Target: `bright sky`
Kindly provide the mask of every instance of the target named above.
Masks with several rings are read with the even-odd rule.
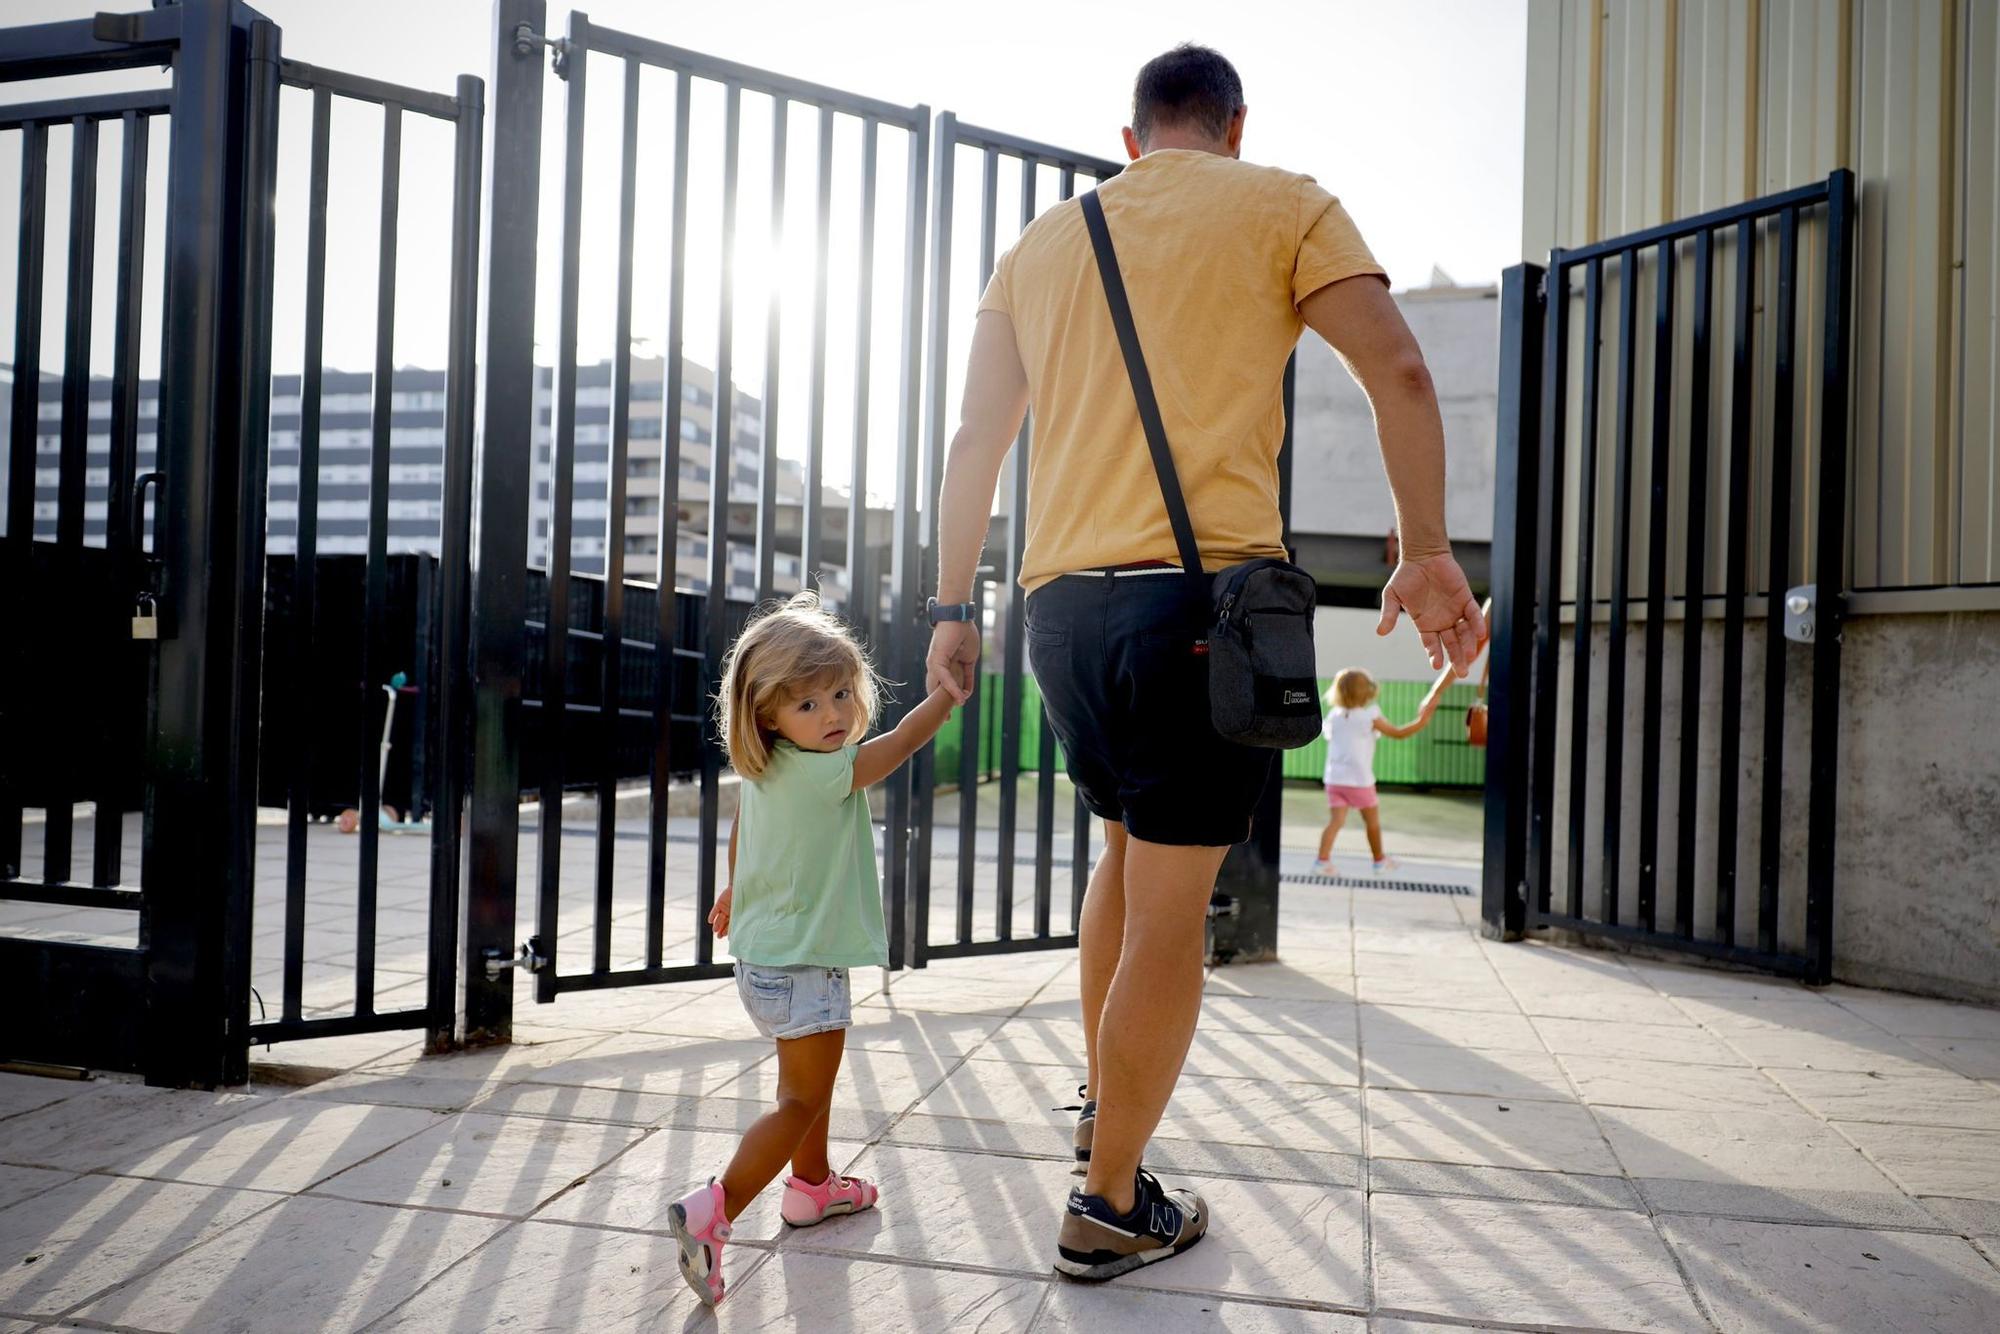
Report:
[[[963,120],[1115,159],[1137,66],[1183,39],[1215,45],[1240,69],[1250,110],[1243,156],[1311,173],[1342,199],[1398,286],[1422,285],[1436,264],[1462,282],[1489,282],[1519,256],[1526,0],[1242,0],[1230,6],[1174,0],[1127,6],[1091,0],[1016,0],[984,7],[903,0],[734,0],[724,5],[601,0],[588,10],[594,22],[897,102],[955,111]],[[769,287],[784,290],[781,448],[801,454],[813,288],[816,112],[792,108],[786,228],[774,247],[770,234],[770,102],[745,96],[737,255],[736,382],[751,393],[761,388]],[[291,58],[447,92],[460,72],[491,75],[492,18],[485,0],[264,0]],[[374,357],[381,112],[349,103],[334,116],[326,365],[366,370]],[[445,338],[451,129],[405,117],[394,360],[400,365],[442,365]],[[591,62],[580,351],[585,362],[608,355],[612,342],[621,69],[603,57]],[[858,261],[858,121],[837,123],[829,282],[828,469],[840,477],[848,450]],[[656,352],[665,333],[673,97],[671,80],[655,72],[642,76],[634,336]],[[696,82],[691,127],[687,356],[714,365],[720,241],[721,99],[717,85]],[[893,435],[902,274],[905,157],[901,132],[882,132],[877,203],[872,459]],[[308,97],[288,91],[282,114],[274,367],[295,371],[302,354]],[[539,360],[553,360],[564,85],[551,78],[546,91]],[[977,291],[979,172],[969,156],[959,162],[952,326],[956,362]],[[60,366],[69,132],[51,133],[50,275],[43,365]],[[103,138],[94,368],[109,370],[118,144],[115,126]],[[0,243],[11,247],[18,223],[19,134],[0,134]],[[8,24],[75,18],[118,5],[92,0],[10,0]],[[1002,247],[1018,227],[1018,172],[1001,171]],[[87,91],[77,79],[0,89],[7,101]],[[163,144],[154,144],[152,245],[157,268]],[[0,319],[12,321],[14,265],[0,263]],[[120,87],[159,82],[156,70],[122,75]],[[550,24],[560,28],[568,11],[552,4]]]

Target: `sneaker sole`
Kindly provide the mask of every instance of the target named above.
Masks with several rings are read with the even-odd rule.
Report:
[[[706,1273],[697,1268],[700,1256],[709,1255],[708,1245],[688,1232],[685,1209],[678,1203],[669,1207],[669,1229],[677,1242],[680,1274],[706,1307],[715,1308],[722,1297],[712,1292],[707,1281]],[[708,1262],[712,1268],[712,1255]]]
[[[807,1220],[797,1221],[785,1216],[783,1221],[787,1227],[796,1229],[814,1226],[835,1216],[850,1215],[861,1211],[850,1202],[844,1201],[829,1206],[819,1217]]]
[[[1183,1253],[1199,1243],[1207,1235],[1205,1229],[1188,1240],[1166,1247],[1123,1255],[1097,1251],[1088,1256],[1076,1256],[1061,1249],[1053,1266],[1056,1271],[1075,1281],[1090,1283],[1103,1282]],[[1113,1257],[1100,1260],[1094,1257],[1106,1255]]]

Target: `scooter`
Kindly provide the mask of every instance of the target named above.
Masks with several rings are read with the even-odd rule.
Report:
[[[408,683],[407,675],[399,670],[382,689],[388,697],[383,725],[378,772],[378,795],[386,785],[386,776],[389,763],[394,716],[399,693]],[[396,834],[427,833],[431,828],[428,820],[399,820],[391,814],[392,808],[385,805],[378,810],[378,827],[381,832]],[[340,813],[336,824],[341,833],[355,833],[359,826],[359,812],[350,808]]]

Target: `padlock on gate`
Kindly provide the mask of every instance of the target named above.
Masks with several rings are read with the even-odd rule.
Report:
[[[132,620],[132,639],[137,640],[158,640],[158,617],[155,597],[148,593],[139,593]]]

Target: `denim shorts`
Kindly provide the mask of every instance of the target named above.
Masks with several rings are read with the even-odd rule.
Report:
[[[1277,751],[1237,745],[1222,738],[1211,725],[1206,658],[1194,650],[1203,630],[1202,608],[1191,609],[1184,577],[1175,571],[1156,574],[1067,574],[1048,583],[1027,596],[1025,640],[1036,681],[1069,772],[1086,806],[1098,817],[1122,823],[1133,837],[1157,844],[1219,846],[1244,842],[1250,835],[1252,816],[1276,767]]]
[[[744,1007],[762,1035],[772,1039],[792,1039],[853,1026],[849,969],[812,966],[767,966],[738,962],[734,965],[737,988]]]

